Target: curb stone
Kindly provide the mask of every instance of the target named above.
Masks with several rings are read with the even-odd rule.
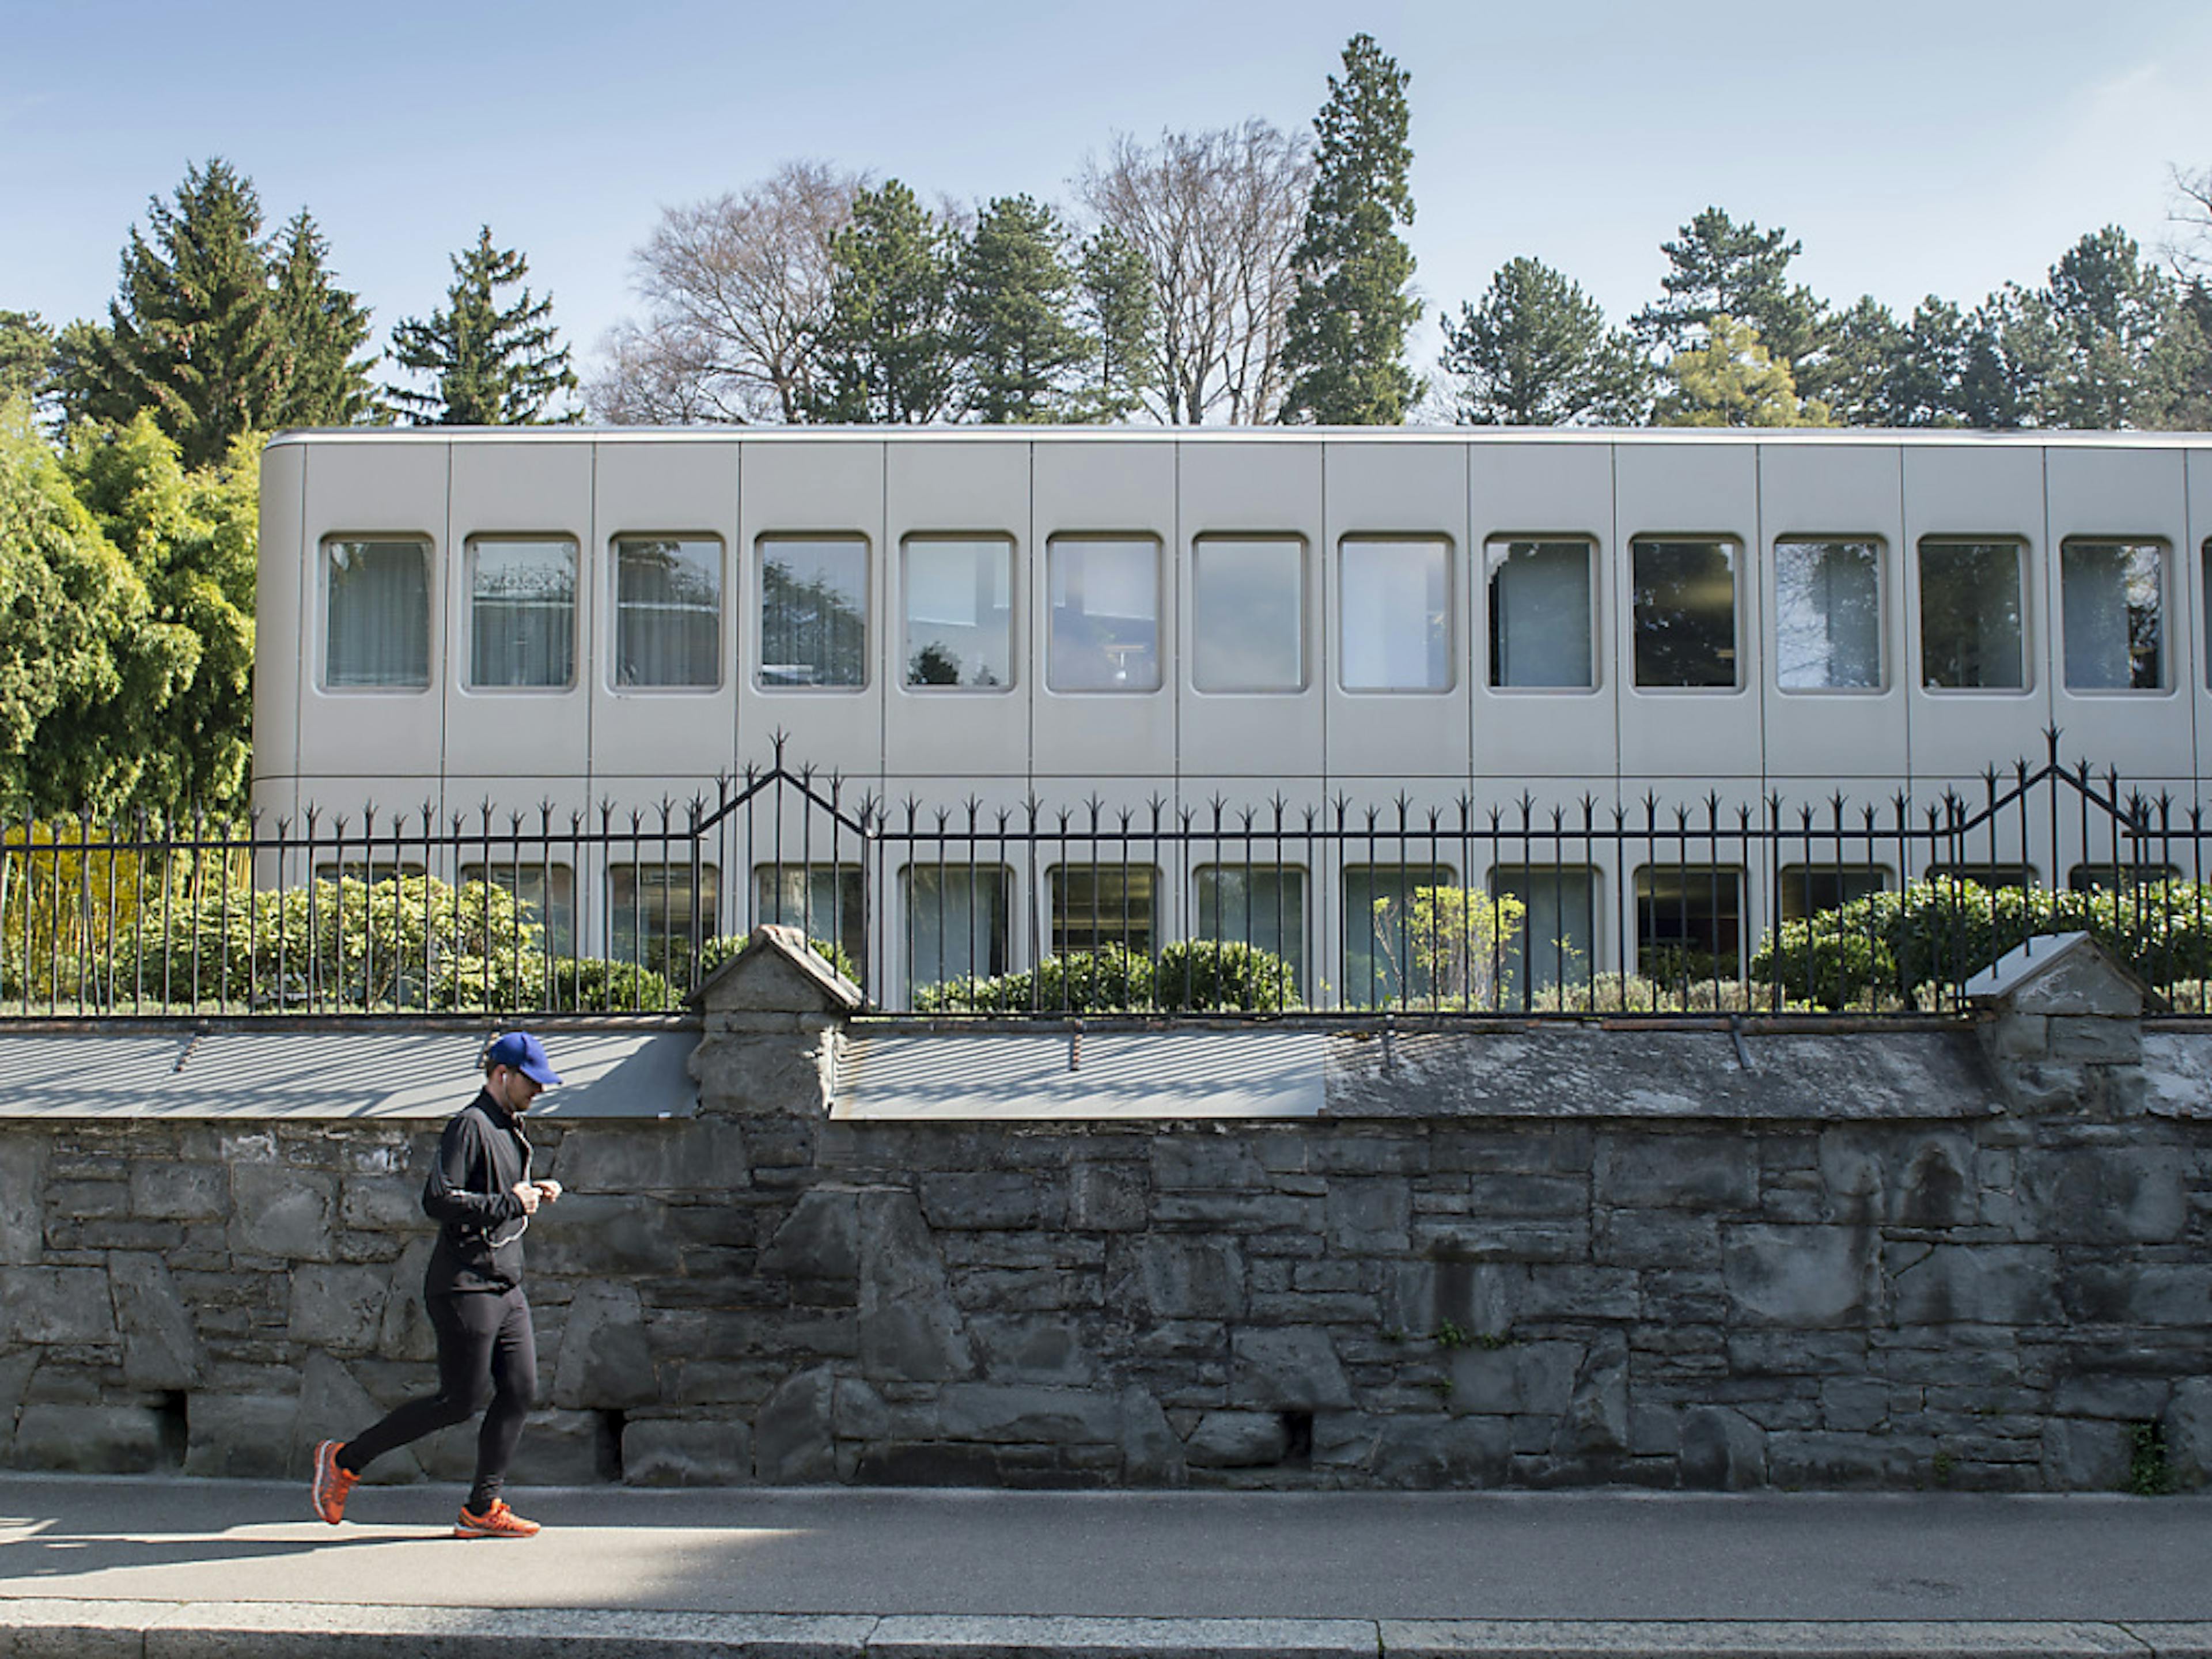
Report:
[[[131,1601],[27,1598],[0,1601],[0,1659],[2212,1659],[2212,1622],[1793,1621],[1172,1619],[776,1613],[396,1607],[327,1603]]]

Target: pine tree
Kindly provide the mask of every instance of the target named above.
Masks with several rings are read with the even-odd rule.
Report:
[[[1826,405],[1800,398],[1787,362],[1770,355],[1752,325],[1718,313],[1710,321],[1705,343],[1676,352],[1666,368],[1672,387],[1658,399],[1654,417],[1660,425],[1763,428],[1829,425]]]
[[[287,367],[262,240],[262,209],[252,182],[218,157],[188,171],[170,206],[155,198],[149,203],[149,236],[133,226],[122,257],[119,289],[106,330],[87,330],[75,338],[82,353],[64,355],[64,405],[77,417],[124,423],[144,408],[177,442],[188,468],[219,462],[239,434],[272,425],[283,401]]]
[[[0,404],[15,399],[34,404],[47,395],[55,370],[55,340],[53,331],[35,312],[25,313],[0,309]]]
[[[988,204],[959,258],[954,287],[954,308],[969,378],[970,411],[988,424],[1030,423],[1059,419],[1065,410],[1072,376],[1097,349],[1071,318],[1076,280],[1065,258],[1066,233],[1052,210],[1019,195]]]
[[[817,343],[821,374],[807,410],[814,420],[850,423],[922,423],[944,417],[952,409],[959,376],[952,311],[955,240],[904,185],[895,179],[854,198],[851,221],[836,239],[830,308]]]
[[[1464,304],[1459,320],[1445,319],[1443,369],[1457,380],[1455,418],[1466,424],[1556,425],[1587,421],[1631,424],[1648,404],[1646,365],[1626,335],[1608,326],[1601,307],[1572,281],[1534,259],[1519,257],[1498,271],[1480,307]]]
[[[387,385],[386,398],[419,424],[510,425],[543,422],[556,398],[578,387],[567,347],[556,346],[550,295],[535,301],[526,287],[510,306],[500,306],[499,291],[520,283],[527,272],[526,258],[519,251],[496,249],[488,224],[475,246],[451,258],[455,278],[448,290],[449,309],[434,312],[428,319],[403,319],[392,328],[392,356],[402,368],[434,380],[431,392]],[[576,418],[567,412],[551,417],[556,421]]]
[[[1097,349],[1086,387],[1070,412],[1073,419],[1094,422],[1121,422],[1143,406],[1143,397],[1158,380],[1158,315],[1150,268],[1140,249],[1110,226],[1099,228],[1081,247],[1078,265],[1081,304]]]
[[[380,411],[369,374],[375,359],[354,356],[366,345],[370,333],[369,313],[355,294],[338,287],[326,264],[329,246],[304,208],[284,228],[271,261],[276,321],[286,361],[285,390],[275,423],[289,426],[339,426],[373,419]]]
[[[1419,303],[1407,292],[1415,264],[1396,227],[1413,222],[1407,74],[1364,33],[1354,36],[1343,52],[1344,76],[1329,77],[1329,96],[1317,118],[1316,172],[1301,241],[1292,260],[1298,283],[1287,322],[1284,362],[1292,379],[1283,416],[1332,424],[1401,423],[1420,389],[1405,362],[1406,335],[1419,315]]]
[[[1808,289],[1789,282],[1789,266],[1802,248],[1780,228],[1764,232],[1751,220],[1737,225],[1723,209],[1709,207],[1680,228],[1679,240],[1661,245],[1671,267],[1661,281],[1665,297],[1644,309],[1630,324],[1638,338],[1662,360],[1697,343],[1714,318],[1722,313],[1753,326],[1771,356],[1790,364],[1794,376],[1819,378],[1814,361],[1827,342],[1824,307]]]

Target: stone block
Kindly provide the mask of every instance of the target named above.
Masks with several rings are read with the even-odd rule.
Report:
[[[390,1271],[381,1267],[313,1265],[297,1267],[291,1275],[288,1335],[295,1344],[344,1353],[369,1352],[377,1346]]]
[[[2113,1372],[2078,1372],[2063,1378],[2051,1398],[2051,1414],[2063,1418],[2098,1418],[2135,1423],[2157,1420],[2164,1412],[2173,1389],[2168,1378],[2163,1376]]]
[[[1511,1342],[1499,1348],[1468,1347],[1451,1354],[1449,1408],[1452,1414],[1531,1415],[1548,1419],[1564,1418],[1571,1405],[1584,1354],[1582,1344],[1565,1341]]]
[[[1182,1486],[1188,1479],[1184,1449],[1156,1397],[1143,1387],[1133,1385],[1121,1391],[1119,1410],[1122,1478],[1127,1484],[1139,1486]]]
[[[1756,1206],[1758,1169],[1740,1139],[1731,1137],[1615,1133],[1600,1137],[1595,1158],[1595,1202],[1599,1207],[1626,1206],[1678,1208],[1697,1212],[1749,1210]]]
[[[1873,1234],[1861,1228],[1747,1224],[1727,1227],[1723,1232],[1723,1271],[1728,1293],[1738,1310],[1753,1319],[1802,1328],[1817,1328],[1851,1323],[1864,1316],[1872,1268]]]
[[[187,1441],[183,1473],[195,1477],[280,1480],[290,1475],[290,1451],[297,1436],[298,1396],[201,1392],[189,1396],[186,1406]]]
[[[151,1390],[191,1389],[199,1379],[205,1358],[193,1319],[164,1261],[153,1254],[117,1251],[109,1255],[109,1272],[116,1321],[124,1340],[124,1380],[133,1388]]]
[[[1862,1489],[1909,1486],[1927,1476],[1926,1462],[1910,1448],[1880,1437],[1819,1431],[1779,1430],[1766,1436],[1767,1479],[1773,1486],[1787,1489]]]
[[[816,1123],[827,1116],[834,1078],[828,1034],[792,1017],[769,1017],[787,1029],[751,1032],[731,1030],[732,1017],[708,1017],[706,1033],[688,1063],[690,1074],[700,1088],[700,1115],[771,1120],[783,1116]]]
[[[162,1422],[159,1413],[143,1407],[41,1403],[25,1406],[18,1419],[10,1453],[16,1468],[80,1474],[142,1474],[156,1469],[164,1459]]]
[[[929,1438],[993,1443],[1070,1444],[1082,1443],[1120,1443],[1122,1410],[1117,1395],[1085,1390],[974,1382],[946,1384],[939,1395],[936,1414],[939,1431]]]
[[[2069,1273],[2063,1293],[2068,1310],[2077,1321],[2102,1324],[2132,1324],[2165,1328],[2202,1328],[2205,1322],[2207,1307],[2212,1305],[2212,1266],[2160,1264],[2142,1266],[2100,1264],[2075,1267]]]
[[[1682,1451],[1684,1409],[1673,1405],[1638,1404],[1631,1407],[1629,1451],[1634,1456],[1674,1458]]]
[[[1940,1245],[1930,1247],[1897,1245],[1889,1249],[1891,1317],[1897,1327],[1960,1323],[2006,1326],[2057,1324],[2063,1316],[2057,1291],[2057,1259],[2054,1250],[2025,1246]]]
[[[2048,1022],[2048,1053],[2054,1060],[2132,1066],[2142,1060],[2142,1027],[2139,1020],[2080,1016],[2051,1016]]]
[[[1149,1188],[1145,1169],[1124,1164],[1086,1164],[1075,1167],[1069,1175],[1068,1226],[1084,1231],[1129,1231],[1141,1229],[1146,1223]]]
[[[1349,1407],[1352,1402],[1349,1382],[1325,1331],[1305,1328],[1235,1329],[1231,1334],[1231,1401],[1237,1406],[1300,1410]]]
[[[1573,1395],[1564,1425],[1565,1449],[1581,1458],[1603,1457],[1626,1450],[1629,1436],[1628,1376],[1625,1341],[1610,1332],[1592,1344],[1575,1382]]]
[[[1737,1411],[1721,1407],[1694,1407],[1684,1413],[1679,1465],[1681,1485],[1692,1489],[1739,1491],[1761,1486],[1765,1480],[1765,1435],[1759,1426]]]
[[[232,1249],[239,1254],[312,1261],[332,1260],[332,1227],[336,1213],[337,1184],[334,1177],[318,1170],[296,1169],[276,1162],[239,1162],[230,1171],[232,1203],[228,1224]]]
[[[525,1247],[529,1270],[534,1275],[594,1278],[677,1273],[682,1267],[682,1250],[668,1222],[666,1205],[655,1199],[566,1193],[557,1205],[542,1208],[532,1219]]]
[[[614,1454],[609,1423],[596,1412],[541,1409],[530,1413],[515,1453],[510,1477],[514,1484],[535,1486],[591,1485],[610,1478]]]
[[[1267,1188],[1267,1175],[1250,1145],[1240,1136],[1194,1128],[1191,1132],[1163,1133],[1152,1145],[1152,1179],[1155,1190],[1254,1191]]]
[[[743,1422],[723,1419],[636,1419],[624,1422],[620,1443],[624,1484],[654,1486],[714,1486],[745,1485],[752,1479],[757,1454]],[[834,1464],[825,1469],[792,1475],[791,1480],[825,1480],[834,1477]],[[775,1479],[763,1473],[762,1480]]]
[[[286,1459],[287,1474],[302,1479],[311,1472],[313,1448],[323,1438],[349,1438],[382,1417],[386,1408],[375,1401],[346,1365],[322,1352],[312,1352],[304,1362],[293,1434]],[[364,1480],[374,1484],[401,1484],[422,1479],[422,1464],[413,1449],[403,1447],[380,1459],[363,1474]],[[427,1376],[422,1380],[425,1393],[434,1388],[434,1379]]]
[[[2021,1153],[2018,1168],[2027,1235],[2045,1243],[2164,1243],[2179,1239],[2187,1224],[2188,1206],[2184,1165],[2169,1150],[2153,1146],[2099,1144],[2039,1147]]]
[[[1195,1235],[1149,1235],[1139,1243],[1139,1268],[1143,1289],[1152,1317],[1158,1320],[1232,1319],[1243,1316],[1246,1307],[1245,1265],[1236,1241]]]
[[[1081,1386],[1092,1382],[1098,1370],[1097,1360],[1064,1318],[1056,1313],[1036,1314],[975,1315],[967,1323],[986,1375],[993,1380]]]
[[[761,1271],[800,1279],[854,1279],[860,1273],[860,1227],[858,1195],[850,1188],[821,1188],[805,1193],[771,1237],[759,1260]]]
[[[340,1183],[338,1213],[341,1223],[347,1228],[385,1232],[411,1233],[434,1226],[422,1211],[420,1184],[398,1176],[371,1174],[348,1177]]]
[[[387,1273],[376,1346],[377,1352],[385,1358],[426,1361],[435,1358],[435,1338],[421,1290],[435,1240],[420,1237],[410,1242]]]
[[[832,1419],[835,1437],[846,1441],[876,1441],[888,1438],[892,1431],[890,1409],[879,1392],[865,1382],[851,1378],[837,1378],[833,1389]]]
[[[1999,1009],[2063,1016],[2084,1015],[2124,1018],[2140,1017],[2144,1006],[2142,989],[2096,945],[2085,939],[2069,948],[2062,945],[2042,963],[2034,962],[2033,952],[2047,951],[2068,936],[2054,935],[2033,940],[1995,965],[1999,976],[2009,963],[2015,970],[2008,994],[1996,1000]]]
[[[823,1483],[836,1479],[835,1448],[835,1378],[827,1365],[797,1372],[786,1379],[761,1408],[753,1425],[752,1468],[758,1480],[766,1484],[781,1485]],[[633,1479],[627,1442],[632,1425],[625,1428],[624,1479]]]
[[[2178,1488],[2193,1491],[2212,1483],[2212,1377],[2193,1376],[2177,1383],[2162,1420],[2168,1467]]]
[[[100,1267],[16,1266],[0,1274],[0,1343],[50,1344],[100,1343],[114,1340],[118,1334],[109,1274]]]
[[[1374,1437],[1366,1463],[1367,1471],[1377,1482],[1389,1486],[1422,1488],[1491,1487],[1505,1484],[1511,1455],[1510,1433],[1504,1420],[1490,1418],[1395,1417],[1383,1421]]]
[[[2021,1060],[2038,1059],[2050,1053],[2048,1015],[2009,1010],[1990,1019],[1984,1039],[1991,1056],[2000,1060]]]
[[[1889,1391],[1887,1385],[1879,1381],[1858,1377],[1837,1377],[1826,1380],[1820,1384],[1820,1399],[1823,1426],[1832,1431],[1861,1433],[1875,1431],[1888,1419],[1890,1413]]]
[[[973,1375],[974,1355],[947,1279],[944,1261],[912,1194],[881,1188],[860,1194],[860,1266],[859,1329],[862,1366],[867,1376],[908,1381],[937,1381]]]
[[[563,1140],[558,1162],[558,1176],[571,1193],[605,1194],[715,1193],[749,1188],[752,1182],[746,1141],[741,1125],[725,1118],[704,1117],[692,1120],[642,1120],[612,1125],[577,1126]]]
[[[633,1284],[617,1282],[579,1286],[562,1322],[550,1395],[557,1407],[593,1410],[622,1409],[652,1405],[659,1400],[659,1391],[639,1292]]]
[[[1185,1439],[1183,1455],[1190,1468],[1214,1469],[1267,1467],[1279,1464],[1289,1449],[1287,1431],[1279,1413],[1222,1410],[1206,1412]]]
[[[39,1262],[44,1248],[42,1185],[46,1154],[45,1139],[12,1133],[0,1138],[0,1266],[16,1267]]]
[[[1025,1174],[994,1172],[925,1173],[920,1182],[920,1200],[924,1217],[933,1228],[973,1230],[1012,1229],[1035,1224],[1040,1213],[1036,1179]]]
[[[129,1176],[131,1209],[142,1218],[187,1220],[215,1219],[228,1213],[230,1195],[228,1170],[221,1164],[144,1158],[134,1160]]]
[[[2133,1429],[2127,1424],[2095,1419],[2054,1418],[2046,1421],[2042,1431],[2040,1466],[2044,1486],[2053,1491],[2112,1491],[2126,1489],[2133,1451]]]

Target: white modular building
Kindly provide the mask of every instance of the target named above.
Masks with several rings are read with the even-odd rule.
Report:
[[[283,434],[263,459],[253,802],[267,814],[400,808],[649,811],[782,752],[887,802],[1020,816],[1031,800],[1086,813],[1334,820],[1340,801],[1445,817],[1641,812],[1651,799],[1733,820],[1771,804],[1981,794],[1985,769],[2043,757],[2051,727],[2072,756],[2193,804],[2212,768],[2207,566],[2212,560],[2212,439],[2202,435],[1853,432],[983,429],[428,429]],[[1030,959],[1085,938],[1067,884],[985,857],[995,898],[914,878],[925,859],[910,845],[899,869],[877,872],[879,970],[902,980]],[[1343,860],[1270,890],[1272,942],[1348,983],[1364,893]],[[1571,882],[1589,950],[1647,935],[1659,863],[1582,848]],[[1202,929],[1220,851],[1148,870],[1141,906],[1151,943]],[[1530,882],[1534,848],[1488,864],[1432,836],[1419,860],[1468,884]],[[555,879],[584,933],[636,896],[612,869]],[[778,889],[759,872],[713,872],[716,931],[748,926]],[[992,936],[986,948],[918,946],[924,887]],[[1837,856],[1845,891],[1920,874],[1905,849]],[[1749,938],[1778,900],[1746,890],[1717,923]],[[2094,860],[2087,831],[2041,862]]]

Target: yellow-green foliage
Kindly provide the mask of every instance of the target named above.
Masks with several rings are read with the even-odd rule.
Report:
[[[1388,1000],[1458,1008],[1495,1007],[1511,997],[1513,974],[1510,957],[1526,917],[1526,903],[1510,894],[1493,896],[1482,890],[1452,886],[1417,887],[1406,905],[1391,896],[1374,901],[1378,955]]]

